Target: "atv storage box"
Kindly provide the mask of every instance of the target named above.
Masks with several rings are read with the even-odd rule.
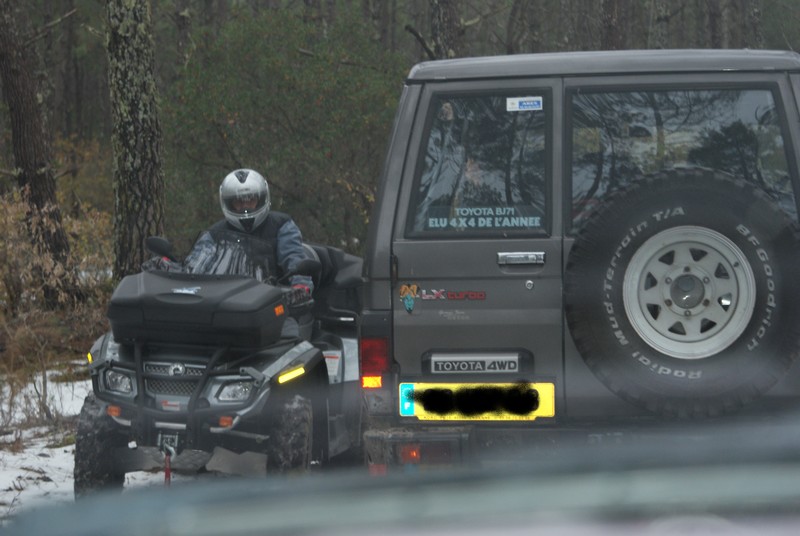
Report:
[[[152,342],[182,344],[212,344],[221,346],[258,347],[276,342],[279,338],[286,314],[281,290],[247,277],[203,275],[160,272],[144,272],[125,277],[112,295],[107,314],[115,340],[122,342]]]

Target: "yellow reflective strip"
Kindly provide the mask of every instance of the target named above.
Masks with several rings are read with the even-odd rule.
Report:
[[[278,383],[281,384],[287,382],[300,376],[304,374],[306,370],[302,367],[286,372],[282,374],[278,377]]]
[[[90,352],[88,353],[87,354],[87,359],[89,364],[93,363],[93,358]]]

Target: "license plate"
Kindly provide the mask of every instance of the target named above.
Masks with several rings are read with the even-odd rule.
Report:
[[[399,407],[400,417],[415,417],[420,420],[453,421],[533,421],[541,417],[555,417],[555,388],[553,383],[401,383],[399,387]]]
[[[158,446],[160,450],[164,451],[168,447],[175,451],[178,451],[180,446],[180,436],[176,433],[165,433],[161,432],[158,436],[157,441]]]

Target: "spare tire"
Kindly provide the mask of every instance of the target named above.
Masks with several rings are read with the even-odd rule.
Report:
[[[566,266],[565,293],[567,322],[577,347],[587,365],[610,390],[634,404],[660,414],[676,416],[708,416],[736,410],[773,386],[797,356],[800,323],[798,286],[793,272],[800,267],[796,226],[766,194],[749,183],[703,168],[665,171],[609,197],[577,235]]]

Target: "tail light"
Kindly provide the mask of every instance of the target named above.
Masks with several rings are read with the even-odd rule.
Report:
[[[401,464],[419,464],[421,460],[421,455],[422,449],[420,444],[404,444],[399,447],[398,453]]]
[[[378,388],[382,387],[382,376],[389,371],[389,343],[388,338],[362,338],[360,341],[360,360],[362,388]]]

